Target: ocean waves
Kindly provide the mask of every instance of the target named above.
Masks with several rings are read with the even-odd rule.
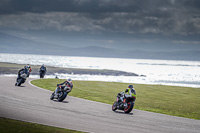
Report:
[[[102,81],[131,83],[150,84],[172,85],[179,86],[196,87],[200,87],[200,61],[183,61],[161,60],[154,60],[134,59],[112,58],[106,58],[86,57],[64,56],[39,55],[34,55],[12,54],[0,54],[0,62],[6,62],[11,63],[24,64],[39,65],[44,64],[47,66],[59,67],[70,68],[95,69],[102,69],[115,70],[127,72],[135,73],[139,75],[145,75],[145,77],[125,76],[121,75],[117,76],[101,75],[93,75],[81,74],[83,75],[77,74],[55,73],[55,75],[51,75],[51,77],[55,77],[56,74],[61,78],[71,77],[72,78],[78,80]]]

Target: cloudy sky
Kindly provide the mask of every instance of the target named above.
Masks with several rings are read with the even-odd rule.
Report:
[[[60,46],[65,45],[71,47],[100,46],[108,48],[112,48],[128,50],[132,49],[141,50],[161,51],[172,50],[196,50],[200,51],[200,0],[0,0],[0,32],[40,42],[43,42],[60,45]]]

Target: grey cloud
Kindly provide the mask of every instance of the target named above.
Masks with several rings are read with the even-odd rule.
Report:
[[[49,30],[68,31],[93,31],[102,29],[102,28],[94,23],[95,20],[89,19],[91,18],[86,18],[84,14],[75,13],[53,12],[49,13],[42,13],[44,14],[32,13],[17,14],[7,15],[1,15],[0,18],[1,22],[0,23],[0,28],[3,29],[16,29],[21,30],[19,29],[26,30]]]
[[[16,0],[1,0],[0,5],[0,29],[4,29],[41,30],[47,30],[68,31],[98,33],[105,33],[103,32],[134,34],[161,34],[165,36],[181,35],[183,36],[195,34],[200,35],[200,0],[131,0],[60,0],[20,0],[20,2]]]
[[[106,12],[148,12],[150,13],[161,7],[162,8],[178,8],[180,7],[195,8],[199,9],[199,0],[183,0],[179,1],[175,0],[125,0],[19,0],[21,1],[15,0],[1,0],[0,9],[1,13],[10,13],[31,12],[39,13],[50,12],[86,12],[90,13],[99,12],[99,13]]]
[[[103,32],[107,31],[112,32],[116,32],[139,33],[149,33],[173,34],[187,35],[188,34],[200,34],[200,17],[193,17],[188,14],[175,13],[167,18],[157,16],[153,16],[137,13],[100,13],[96,14],[84,13],[77,13],[55,12],[48,13],[26,13],[20,14],[0,15],[0,28],[16,29],[31,30],[40,30],[49,29],[61,31],[78,31]]]

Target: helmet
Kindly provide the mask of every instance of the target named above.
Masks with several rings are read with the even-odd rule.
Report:
[[[69,82],[72,83],[72,80],[70,78],[66,80]]]
[[[28,64],[23,67],[26,69],[30,69],[30,65]]]
[[[28,69],[28,66],[26,65],[25,64],[24,69]]]
[[[133,85],[129,85],[128,88],[133,88]]]
[[[70,78],[68,79],[67,80],[69,87],[73,88],[73,84],[71,79]]]

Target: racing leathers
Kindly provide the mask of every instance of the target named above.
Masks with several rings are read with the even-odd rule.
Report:
[[[28,74],[29,73],[28,70],[29,69],[23,68],[18,71],[18,75],[17,80],[19,79],[21,74],[25,73]]]
[[[125,91],[125,93],[123,92],[119,93],[120,97],[118,102],[121,103],[119,102],[123,102],[125,94],[126,92],[127,94],[134,97],[135,100],[136,98],[136,92],[134,88],[127,88]]]
[[[25,66],[23,67],[26,68],[28,70],[27,77],[29,77],[29,76],[32,71],[32,69],[30,65],[28,64]]]
[[[136,98],[136,92],[134,88],[127,88],[125,91],[126,94],[127,92],[129,96],[130,95]]]

